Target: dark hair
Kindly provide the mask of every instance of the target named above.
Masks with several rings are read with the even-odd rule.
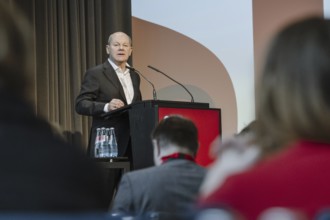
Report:
[[[160,122],[156,127],[152,133],[152,139],[156,140],[160,147],[165,148],[172,144],[182,148],[188,149],[190,151],[195,154],[198,149],[198,131],[194,123],[190,120],[186,118],[177,115],[173,115],[167,117],[160,121]]]
[[[313,17],[291,24],[278,33],[270,48],[261,79],[257,96],[257,106],[258,132],[261,145],[268,146],[282,146],[299,139],[306,139],[330,143],[330,32],[330,21],[322,18]]]

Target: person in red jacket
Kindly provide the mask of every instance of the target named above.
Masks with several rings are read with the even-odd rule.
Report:
[[[263,212],[275,207],[286,208],[295,212],[302,213],[309,219],[314,219],[320,211],[330,206],[330,174],[329,170],[330,164],[330,52],[330,20],[314,17],[291,24],[278,33],[271,45],[266,61],[257,94],[257,115],[258,125],[256,129],[256,139],[263,152],[267,152],[263,159],[244,171],[231,175],[208,196],[199,200],[199,208],[222,207],[228,208],[234,213],[239,213],[245,219],[258,219]]]

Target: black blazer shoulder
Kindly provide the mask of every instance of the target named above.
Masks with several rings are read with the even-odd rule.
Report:
[[[108,61],[104,62],[104,63],[91,68],[86,71],[82,84],[80,92],[76,99],[76,110],[78,114],[87,115],[95,117],[100,117],[103,113],[104,105],[113,99],[121,99],[127,106],[127,101],[124,92],[123,88],[115,71]],[[134,102],[142,100],[140,89],[140,77],[136,72],[132,71],[130,73],[134,91],[134,96],[132,102]]]

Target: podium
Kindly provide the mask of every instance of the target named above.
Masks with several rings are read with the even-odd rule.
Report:
[[[217,135],[221,134],[221,109],[209,108],[209,103],[197,103],[159,100],[147,100],[134,103],[116,111],[128,111],[130,128],[132,155],[131,162],[131,166],[133,170],[149,167],[154,165],[153,158],[153,148],[151,138],[151,131],[157,126],[158,122],[168,115],[181,115],[192,120],[196,125],[198,129],[198,139],[200,144],[196,159],[197,163],[203,166],[209,165],[213,160],[209,157],[209,151],[210,143],[214,140]]]

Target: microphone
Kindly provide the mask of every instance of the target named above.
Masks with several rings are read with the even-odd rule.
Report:
[[[192,95],[186,87],[182,84],[175,80],[171,77],[163,72],[152,66],[148,65],[147,67],[154,70],[154,71],[158,72],[162,74],[171,80],[178,84],[182,87],[187,91],[191,98],[191,102],[194,102],[194,99]]]
[[[154,84],[145,77],[141,72],[130,66],[126,66],[127,69],[128,67],[128,69],[133,71],[137,73],[141,76],[152,86],[153,90],[153,99],[156,100],[157,100],[157,96]]]

